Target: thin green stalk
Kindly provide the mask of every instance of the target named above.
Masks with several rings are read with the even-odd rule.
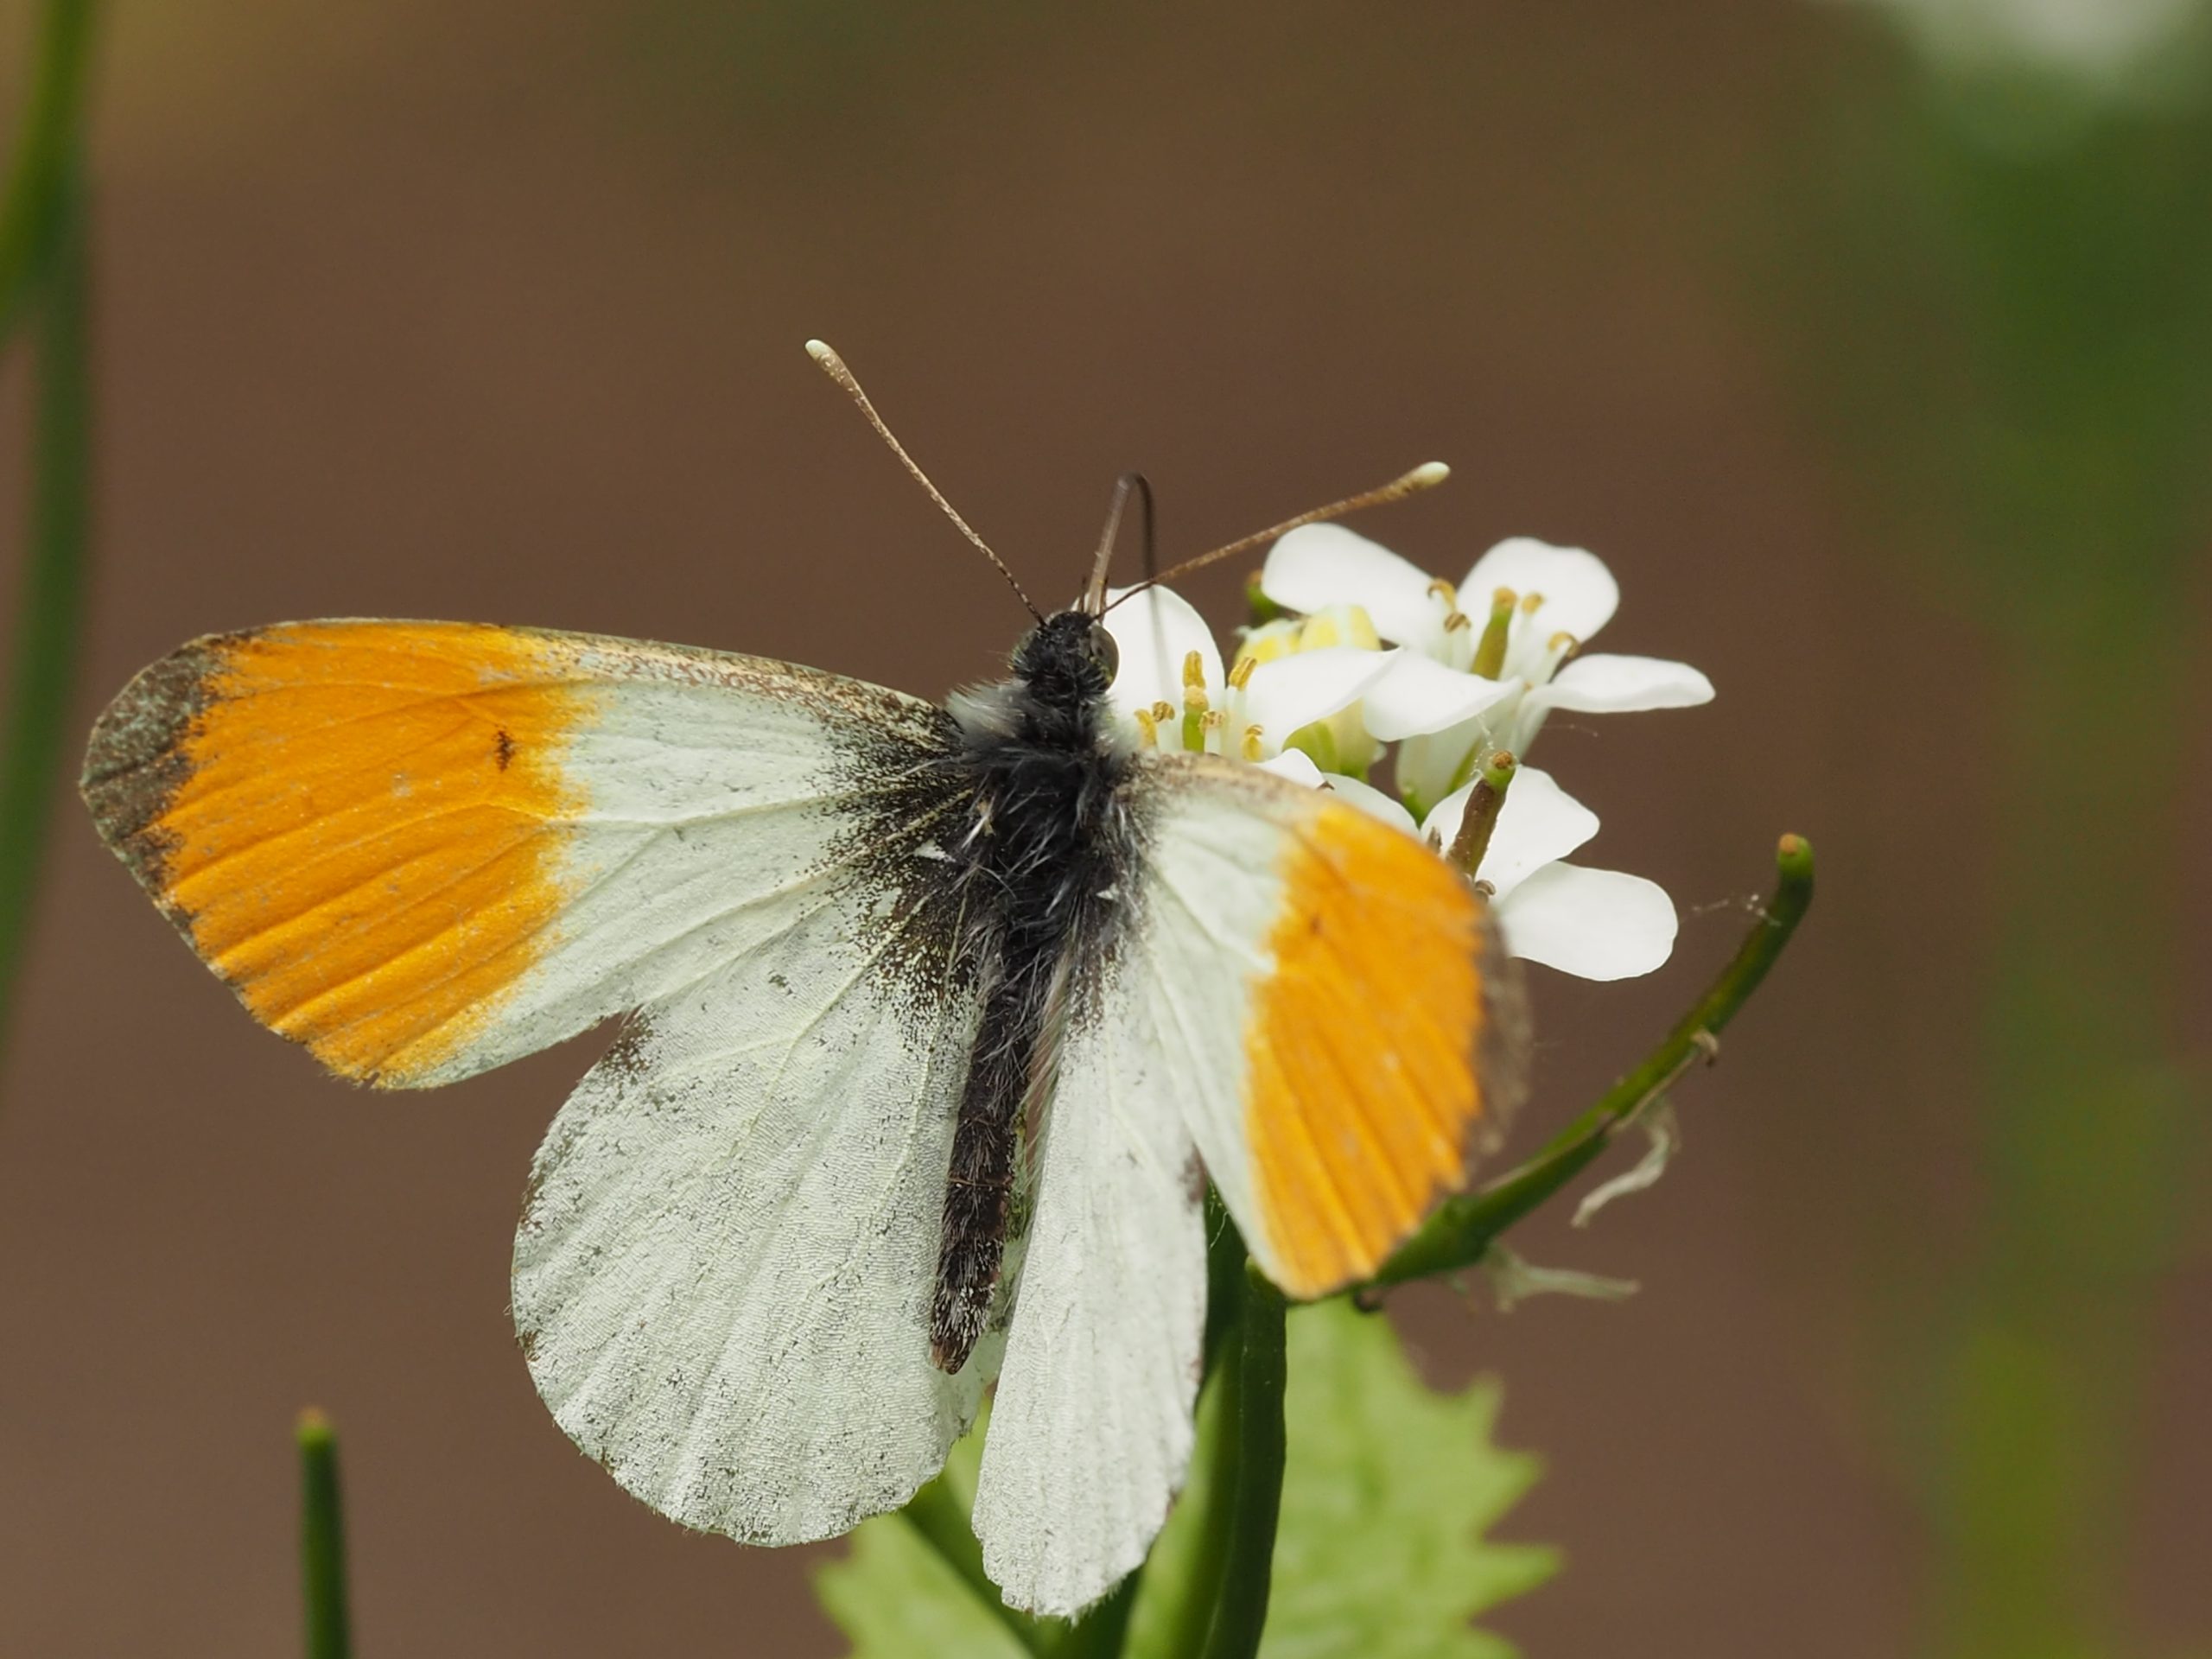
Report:
[[[1446,854],[1448,861],[1471,877],[1478,874],[1508,791],[1517,771],[1517,760],[1511,753],[1501,750],[1494,752],[1482,766],[1480,774],[1464,809],[1461,823]]]
[[[348,1659],[351,1650],[341,1500],[334,1434],[327,1418],[318,1410],[302,1412],[296,1431],[302,1471],[302,1554],[306,1659]]]
[[[998,1617],[1025,1649],[1039,1656],[1053,1649],[1045,1628],[1005,1604],[998,1587],[990,1581],[983,1567],[980,1546],[969,1512],[941,1475],[925,1484],[901,1510],[902,1516],[975,1592],[980,1603]]]
[[[0,1045],[22,966],[54,797],[64,770],[67,729],[82,632],[91,511],[91,405],[87,230],[83,194],[73,187],[35,324],[31,495],[26,558],[16,630],[11,691],[0,760]]]
[[[1225,1549],[1204,1659],[1251,1659],[1258,1651],[1267,1617],[1287,1449],[1284,1405],[1287,1371],[1285,1299],[1254,1263],[1246,1269],[1234,1376],[1234,1412],[1224,1417],[1224,1440],[1234,1441],[1232,1500],[1226,1514]]]
[[[1198,1432],[1192,1467],[1181,1503],[1199,1507],[1180,1600],[1170,1617],[1172,1636],[1164,1650],[1180,1656],[1201,1654],[1214,1618],[1218,1588],[1226,1573],[1237,1482],[1242,1396],[1243,1327],[1249,1258],[1242,1237],[1212,1189],[1205,1200],[1209,1241],[1207,1319],[1203,1350],[1204,1390],[1198,1414]]]
[[[3,348],[49,270],[52,255],[70,214],[93,32],[93,7],[90,0],[48,0],[40,20],[24,111],[4,195],[0,195],[0,348]]]
[[[1370,1290],[1469,1268],[1478,1262],[1502,1232],[1544,1203],[1593,1162],[1621,1129],[1707,1049],[1772,968],[1810,904],[1815,887],[1811,845],[1798,835],[1786,835],[1777,846],[1777,887],[1730,963],[1651,1054],[1528,1162],[1489,1186],[1446,1202],[1365,1287]]]

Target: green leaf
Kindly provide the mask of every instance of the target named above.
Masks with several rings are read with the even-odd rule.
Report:
[[[1484,1536],[1539,1477],[1536,1457],[1500,1450],[1491,1439],[1503,1391],[1487,1378],[1457,1395],[1437,1395],[1419,1381],[1387,1319],[1362,1314],[1340,1300],[1292,1311],[1288,1329],[1287,1458],[1262,1659],[1508,1659],[1511,1645],[1469,1625],[1474,1617],[1544,1582],[1558,1567],[1550,1548],[1494,1542]],[[855,1532],[849,1555],[817,1570],[815,1589],[827,1611],[852,1642],[851,1659],[1022,1659],[1067,1639],[1058,1622],[1025,1620],[994,1605],[905,1512],[871,1519]],[[1186,1593],[1206,1527],[1222,1521],[1203,1477],[1204,1452],[1146,1567],[1131,1618],[1124,1659],[1190,1659],[1175,1649]],[[981,1426],[956,1446],[942,1478],[944,1501],[964,1514],[971,1500],[983,1440]],[[1211,1382],[1198,1409],[1202,1444],[1215,1432],[1220,1408]]]
[[[917,1656],[971,1656],[975,1659],[1029,1659],[1029,1650],[901,1513],[872,1518],[854,1533],[849,1554],[816,1571],[815,1592],[830,1618],[851,1641],[853,1659],[916,1659]]]
[[[1499,1450],[1491,1440],[1503,1392],[1495,1380],[1482,1379],[1458,1395],[1433,1393],[1416,1376],[1387,1319],[1362,1314],[1341,1300],[1293,1311],[1289,1326],[1288,1452],[1274,1563],[1273,1602],[1261,1650],[1263,1659],[1505,1659],[1512,1646],[1469,1625],[1476,1615],[1540,1585],[1558,1569],[1558,1554],[1548,1548],[1491,1541],[1485,1535],[1539,1477],[1536,1457]],[[1174,1659],[1172,1636],[1211,1497],[1195,1483],[1177,1507],[1153,1554],[1132,1618],[1128,1659]],[[1210,1390],[1199,1414],[1203,1437],[1217,1409]]]

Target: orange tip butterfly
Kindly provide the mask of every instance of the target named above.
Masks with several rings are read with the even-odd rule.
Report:
[[[1083,600],[1028,632],[1004,682],[934,703],[782,662],[613,638],[466,624],[346,620],[282,625],[194,640],[138,674],[96,724],[82,787],[103,838],[253,1016],[350,1080],[410,1090],[461,1080],[626,1014],[623,1033],[556,1116],[532,1166],[513,1257],[513,1313],[532,1379],[562,1427],[635,1497],[683,1523],[765,1545],[822,1540],[907,1502],[997,1387],[973,1515],[987,1570],[1014,1607],[1073,1616],[1141,1562],[1186,1472],[1205,1319],[1204,1190],[1210,1179],[1262,1268],[1291,1295],[1312,1298],[1363,1281],[1471,1170],[1519,1093],[1528,1045],[1514,976],[1478,891],[1430,849],[1332,795],[1232,760],[1140,749],[1108,711],[1116,651],[1103,620],[1111,522]],[[1441,476],[1433,467],[1293,524],[1404,494]],[[890,438],[834,352],[809,347]]]

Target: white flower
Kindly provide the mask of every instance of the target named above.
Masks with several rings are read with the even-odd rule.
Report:
[[[2153,71],[2203,22],[2206,9],[2200,0],[1879,0],[1882,8],[1918,46],[1942,67],[1970,73],[2012,67],[2053,74],[2096,95],[2125,96],[2137,78]]]
[[[1599,819],[1542,771],[1523,766],[1516,770],[1476,875],[1491,887],[1493,909],[1510,953],[1589,980],[1609,981],[1650,973],[1668,961],[1677,931],[1677,915],[1669,896],[1656,882],[1625,873],[1586,868],[1563,861],[1596,834]],[[1457,836],[1474,786],[1471,783],[1440,801],[1421,826],[1422,837],[1447,849]]]
[[[1262,589],[1272,601],[1300,613],[1356,604],[1371,618],[1379,637],[1403,646],[1390,671],[1363,694],[1364,724],[1377,738],[1403,740],[1397,763],[1399,791],[1417,813],[1465,784],[1488,752],[1503,748],[1522,759],[1551,711],[1616,712],[1691,706],[1713,698],[1711,682],[1687,664],[1644,657],[1581,653],[1618,607],[1618,587],[1603,563],[1590,553],[1523,537],[1503,541],[1484,554],[1459,587],[1432,577],[1395,553],[1338,524],[1317,524],[1291,531],[1274,544],[1262,573]]]
[[[1300,652],[1265,662],[1245,658],[1226,675],[1210,628],[1189,603],[1166,588],[1154,587],[1108,612],[1105,624],[1116,644],[1120,663],[1108,697],[1137,746],[1205,753],[1267,765],[1274,770],[1292,735],[1350,709],[1390,666],[1394,653],[1346,645]],[[1110,606],[1127,590],[1109,590]]]
[[[1332,644],[1297,650],[1308,636],[1276,633],[1260,650],[1288,649],[1263,661],[1248,653],[1225,675],[1211,632],[1194,609],[1170,590],[1154,588],[1108,613],[1120,661],[1109,700],[1136,746],[1203,752],[1254,762],[1294,781],[1328,790],[1404,831],[1448,845],[1458,832],[1471,785],[1441,801],[1421,825],[1400,801],[1349,773],[1326,771],[1288,738],[1325,721],[1336,731],[1376,727],[1377,688],[1394,684],[1377,735],[1452,721],[1510,690],[1408,652]],[[1596,834],[1599,819],[1543,772],[1522,766],[1508,791],[1478,874],[1492,887],[1497,914],[1510,952],[1583,977],[1610,980],[1649,972],[1668,959],[1675,931],[1675,912],[1663,889],[1638,877],[1559,862]],[[1361,637],[1361,620],[1339,615],[1331,626],[1353,639]],[[1433,688],[1440,700],[1423,709],[1415,690]],[[1424,665],[1410,676],[1401,671],[1408,661]]]

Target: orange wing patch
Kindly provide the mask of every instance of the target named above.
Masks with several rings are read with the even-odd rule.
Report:
[[[102,718],[88,755],[85,791],[103,833],[195,948],[259,1019],[346,1077],[402,1087],[462,1047],[549,944],[548,925],[561,906],[559,824],[583,804],[563,781],[560,758],[567,736],[591,715],[589,691],[563,675],[559,645],[544,636],[466,624],[300,624],[198,642],[144,671]]]
[[[1257,983],[1244,1043],[1249,1074],[1244,1110],[1256,1201],[1284,1290],[1313,1297],[1370,1275],[1442,1195],[1463,1184],[1476,1128],[1485,1125],[1486,975],[1501,976],[1505,967],[1483,902],[1448,864],[1410,838],[1354,808],[1332,801],[1301,824],[1278,872],[1284,884],[1284,906],[1266,944],[1274,970]]]

